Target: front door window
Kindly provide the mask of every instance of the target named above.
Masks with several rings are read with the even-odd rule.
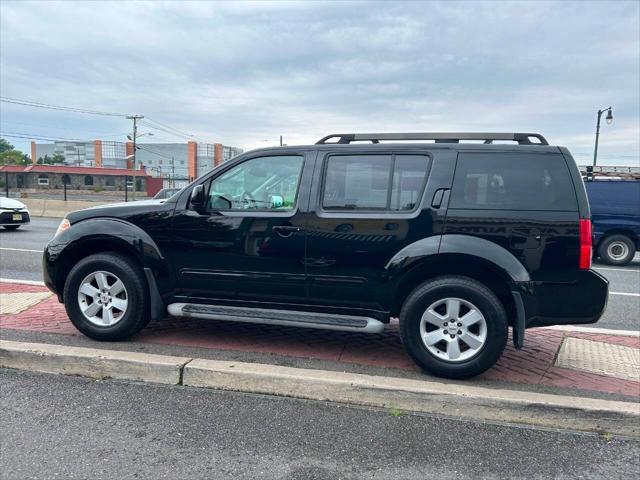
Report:
[[[299,181],[303,163],[303,156],[288,155],[286,156],[272,156],[255,158],[242,163],[230,169],[213,180],[209,188],[207,207],[211,210],[253,210],[276,211],[288,211],[294,208],[296,201]]]

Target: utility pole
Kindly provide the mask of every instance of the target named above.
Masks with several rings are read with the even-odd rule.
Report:
[[[171,159],[171,179],[170,186],[173,188],[175,185],[175,169],[174,156],[172,156]]]
[[[136,185],[136,181],[135,172],[137,167],[136,162],[136,153],[137,145],[136,147],[137,131],[137,120],[144,118],[144,116],[140,115],[133,115],[125,117],[133,121],[133,133],[132,137],[133,147],[133,168],[134,172],[133,181],[133,187],[131,197],[133,201],[135,199]]]
[[[280,145],[282,148],[283,144],[283,137],[284,136],[280,135]]]

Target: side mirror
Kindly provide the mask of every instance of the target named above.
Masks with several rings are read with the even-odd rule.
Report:
[[[205,198],[204,189],[203,185],[198,185],[194,187],[191,193],[190,203],[194,210],[198,211],[203,209],[205,204]]]

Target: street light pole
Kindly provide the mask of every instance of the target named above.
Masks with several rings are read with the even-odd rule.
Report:
[[[598,110],[597,115],[597,124],[595,142],[594,152],[593,165],[595,168],[597,161],[597,157],[599,137],[601,116],[605,112],[607,112],[606,120],[607,124],[611,124],[613,120],[612,109],[611,105],[607,108],[600,110]]]

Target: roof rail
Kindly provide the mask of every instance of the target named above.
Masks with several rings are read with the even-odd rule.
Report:
[[[485,144],[491,144],[495,140],[499,140],[514,141],[521,145],[549,145],[547,141],[541,134],[533,133],[491,133],[469,132],[416,132],[412,133],[365,133],[333,134],[326,136],[319,140],[316,144],[348,144],[358,141],[370,141],[373,143],[380,143],[380,141],[394,140],[398,141],[409,140],[433,140],[437,143],[458,143],[462,140],[483,140]],[[538,140],[534,142],[530,141],[533,138]],[[327,141],[332,139],[338,139],[335,141]]]

